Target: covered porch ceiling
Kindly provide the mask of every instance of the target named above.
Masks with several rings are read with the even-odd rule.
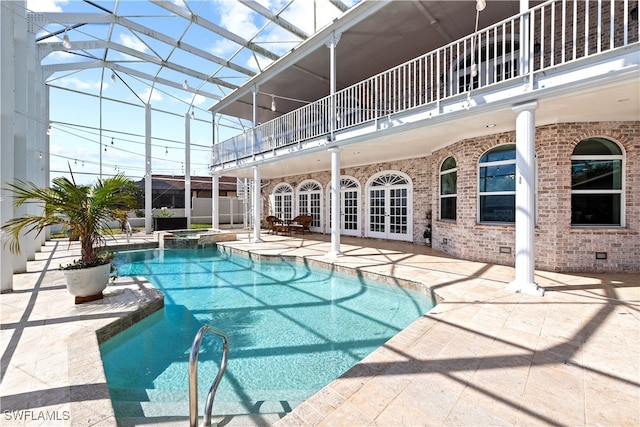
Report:
[[[336,91],[347,87],[397,65],[455,41],[474,32],[476,21],[476,1],[429,1],[421,0],[399,1],[377,1],[367,0],[357,4],[339,19],[293,49],[261,73],[248,80],[245,84],[209,108],[218,113],[251,120],[253,116],[253,89],[258,86],[257,105],[257,121],[262,123],[328,95],[330,91],[330,51],[325,44],[330,38],[334,30],[340,37],[335,50],[336,58]],[[486,7],[479,15],[478,29],[480,29],[517,14],[520,1],[488,1]],[[276,111],[271,111],[272,95],[275,99]],[[541,2],[531,1],[532,6]]]

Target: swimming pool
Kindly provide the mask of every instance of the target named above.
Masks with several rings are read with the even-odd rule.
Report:
[[[323,269],[312,269],[301,263],[280,260],[255,263],[246,257],[228,254],[214,249],[194,250],[146,250],[117,253],[116,262],[121,276],[143,276],[165,294],[165,308],[102,344],[101,351],[108,383],[117,417],[148,416],[152,402],[165,402],[155,409],[165,413],[171,409],[183,416],[188,398],[187,368],[190,347],[195,334],[202,325],[209,324],[226,333],[229,339],[229,360],[226,372],[216,395],[214,414],[252,410],[260,402],[276,402],[285,413],[319,390],[434,306],[432,300],[421,293],[396,286],[375,283],[358,276],[340,274]],[[221,343],[213,338],[204,340],[199,359],[199,397],[204,400],[221,358]]]

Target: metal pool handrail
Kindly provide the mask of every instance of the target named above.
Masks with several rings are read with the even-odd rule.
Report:
[[[198,427],[198,397],[197,374],[197,365],[200,346],[203,338],[206,332],[222,337],[223,342],[223,353],[219,371],[210,388],[205,404],[203,427],[210,427],[214,397],[219,384],[225,371],[228,358],[228,340],[225,334],[209,325],[205,325],[200,328],[195,337],[192,345],[190,353],[188,374],[189,378],[189,395],[190,427]]]

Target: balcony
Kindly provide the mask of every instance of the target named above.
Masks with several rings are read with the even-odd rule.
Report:
[[[538,5],[526,13],[517,15],[339,91],[246,131],[213,147],[213,173],[248,167],[256,162],[280,159],[295,153],[345,144],[377,133],[424,125],[430,121],[475,114],[480,110],[502,107],[533,97],[550,97],[584,88],[601,86],[603,81],[634,75],[637,80],[639,35],[636,1],[588,1],[554,0]]]

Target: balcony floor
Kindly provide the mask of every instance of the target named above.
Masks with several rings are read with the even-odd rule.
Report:
[[[640,425],[640,349],[637,342],[640,335],[640,281],[637,274],[565,274],[536,271],[536,282],[547,289],[543,298],[510,293],[503,288],[513,277],[513,268],[453,259],[422,245],[341,237],[343,256],[332,260],[324,256],[330,249],[329,236],[319,234],[286,236],[262,235],[263,243],[250,243],[248,230],[241,230],[238,240],[223,245],[260,254],[288,254],[426,283],[445,300],[346,373],[281,419],[279,413],[257,418],[213,419],[226,425],[268,425],[289,426],[324,425]],[[144,283],[119,279],[116,286],[109,286],[106,299],[76,306],[61,281],[58,264],[77,254],[76,247],[69,251],[66,243],[51,241],[28,264],[28,273],[14,275],[14,292],[2,296],[2,417],[10,425],[116,425],[112,410],[94,330],[154,303],[159,297]],[[43,421],[7,419],[4,411],[31,411],[32,417],[47,411],[65,419]],[[168,425],[178,420],[144,420],[144,424]],[[152,236],[138,235],[133,241],[154,243]]]

